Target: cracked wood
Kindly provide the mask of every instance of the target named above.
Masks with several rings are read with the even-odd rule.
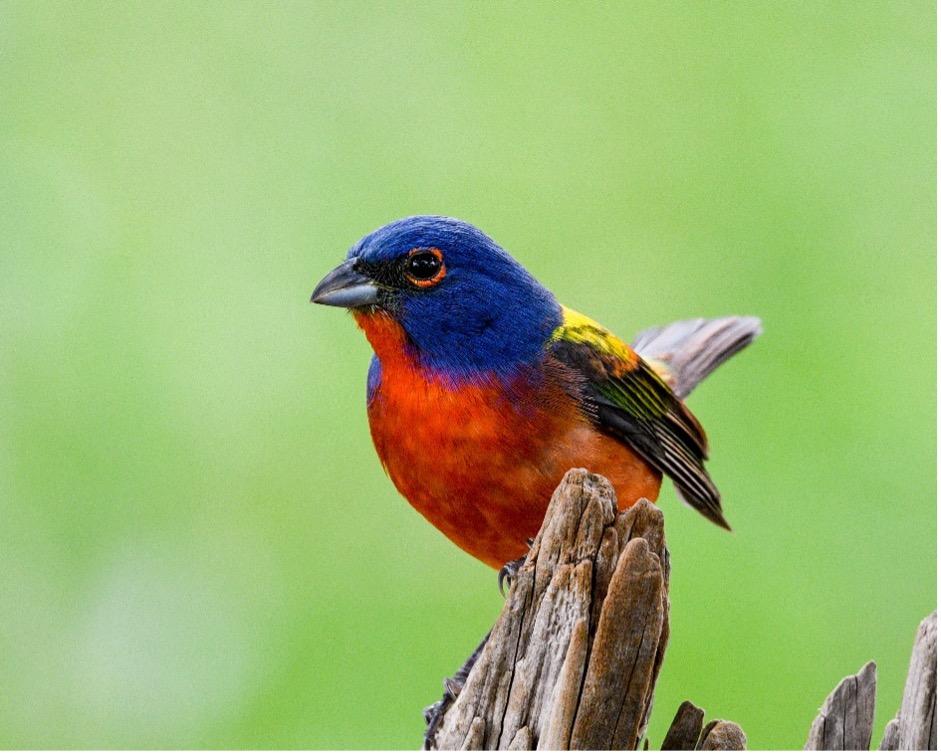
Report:
[[[604,478],[579,470],[570,470],[552,498],[543,527],[518,573],[490,639],[452,708],[446,714],[434,740],[436,749],[635,749],[645,730],[651,709],[654,686],[662,663],[669,632],[669,559],[664,538],[662,512],[645,500],[619,514],[613,489]]]

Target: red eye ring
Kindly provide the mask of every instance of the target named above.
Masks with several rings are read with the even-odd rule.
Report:
[[[407,259],[405,276],[412,284],[420,288],[428,288],[434,286],[444,278],[446,271],[442,253],[438,248],[417,248],[410,250]]]

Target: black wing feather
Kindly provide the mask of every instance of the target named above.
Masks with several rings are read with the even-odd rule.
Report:
[[[558,360],[578,374],[579,396],[586,416],[601,430],[623,441],[654,467],[673,480],[680,497],[710,520],[726,529],[730,528],[722,514],[720,494],[704,467],[708,452],[707,438],[699,422],[649,365],[640,357],[627,361],[586,342],[561,338],[550,343],[550,350]]]

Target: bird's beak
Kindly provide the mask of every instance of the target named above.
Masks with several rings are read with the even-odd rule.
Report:
[[[355,257],[348,260],[334,269],[323,278],[315,288],[311,297],[311,302],[320,304],[350,308],[359,307],[377,303],[379,290],[374,281],[354,269],[354,265],[358,261]]]

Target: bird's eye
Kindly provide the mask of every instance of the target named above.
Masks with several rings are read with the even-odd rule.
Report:
[[[406,276],[410,282],[419,287],[429,287],[438,283],[445,276],[445,267],[442,253],[437,248],[418,248],[410,251],[406,264]]]

